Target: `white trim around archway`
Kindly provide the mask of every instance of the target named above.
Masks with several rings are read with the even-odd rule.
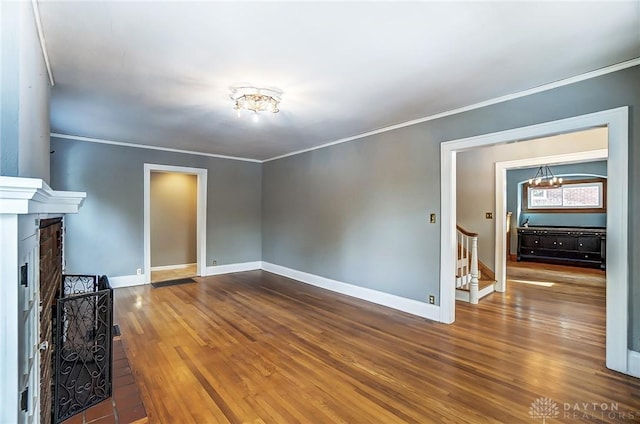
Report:
[[[153,164],[144,163],[144,271],[144,283],[149,284],[151,279],[150,216],[150,188],[151,172],[167,172],[188,174],[197,176],[197,221],[196,225],[197,241],[197,250],[196,254],[197,260],[197,276],[206,276],[206,229],[207,193],[207,169]]]
[[[606,325],[606,366],[613,370],[629,374],[628,329],[628,297],[629,283],[628,260],[628,106],[505,131],[445,142],[441,146],[441,217],[440,310],[440,322],[451,323],[455,321],[456,197],[456,153],[464,151],[519,140],[539,138],[604,126],[608,126],[607,259]],[[504,263],[504,236],[496,237],[496,270],[501,270],[499,261]],[[504,185],[504,178],[496,178],[496,201],[503,203]],[[505,227],[504,218],[496,208],[497,229]],[[496,164],[496,177],[505,171]],[[504,279],[504,273],[499,278]]]

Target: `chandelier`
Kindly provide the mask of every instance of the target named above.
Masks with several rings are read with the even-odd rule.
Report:
[[[271,89],[252,87],[232,87],[231,98],[234,102],[234,109],[237,110],[239,116],[242,109],[250,111],[254,113],[255,118],[259,112],[270,112],[275,113],[279,112],[280,95],[281,93],[275,90]]]
[[[537,172],[533,178],[529,179],[529,185],[532,186],[554,188],[561,187],[563,179],[555,176],[551,170],[548,165],[543,165],[538,168]]]

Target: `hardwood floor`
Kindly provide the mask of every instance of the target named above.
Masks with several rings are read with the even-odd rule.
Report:
[[[196,264],[191,264],[183,268],[167,270],[160,270],[151,272],[151,282],[158,282],[181,278],[192,277],[197,275],[197,271]]]
[[[570,283],[584,285],[589,285],[605,287],[606,283],[606,271],[593,268],[579,267],[523,261],[519,262],[515,261],[507,261],[507,279],[513,279],[544,282],[565,283]]]
[[[553,422],[638,422],[640,418],[640,380],[610,371],[604,367],[604,287],[557,284],[549,287],[510,283],[508,294],[493,293],[478,305],[457,302],[457,323],[448,326],[303,284],[262,271],[254,271],[196,279],[199,283],[157,288],[142,286],[115,290],[116,319],[151,423],[484,423],[536,423],[530,415],[532,403],[543,396],[557,403],[558,415]]]

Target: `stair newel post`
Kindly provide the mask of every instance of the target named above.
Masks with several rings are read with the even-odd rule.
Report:
[[[473,236],[475,237],[470,237],[471,241],[471,276],[470,289],[469,300],[471,304],[478,304],[479,298],[479,289],[478,278],[479,274],[478,269],[477,237],[478,236]]]

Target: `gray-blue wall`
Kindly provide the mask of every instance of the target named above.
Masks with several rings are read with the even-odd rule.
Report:
[[[528,217],[530,225],[540,226],[595,227],[606,227],[606,213],[522,213],[520,209],[522,204],[522,183],[526,182],[536,174],[538,167],[507,170],[507,211],[513,212],[510,235],[511,235],[511,253],[515,255],[517,248],[517,236],[516,227],[524,222]],[[595,161],[583,163],[551,166],[552,172],[557,176],[562,176],[565,180],[576,179],[572,176],[578,175],[577,179],[593,176],[607,177],[607,161]]]
[[[19,60],[19,46],[20,20],[18,19],[19,9],[19,3],[0,2],[0,7],[3,11],[0,15],[0,54],[2,58],[0,65],[0,113],[0,175],[9,176],[18,176],[19,140],[19,75],[20,71]]]
[[[551,121],[623,106],[630,106],[629,187],[631,211],[640,211],[640,66],[501,103],[310,152],[265,163],[263,170],[263,228],[262,249],[264,261],[366,287],[423,301],[432,293],[439,294],[439,226],[428,223],[427,214],[435,211],[440,215],[440,142]],[[640,213],[629,213],[630,310],[630,347],[640,351]]]
[[[39,178],[49,183],[50,173],[49,150],[50,144],[50,119],[49,110],[50,88],[47,71],[39,41],[31,2],[0,2],[0,54],[2,58],[0,65],[0,175],[6,176]]]
[[[257,163],[77,141],[52,138],[51,174],[52,186],[57,190],[84,191],[88,194],[79,213],[67,215],[65,244],[68,273],[98,273],[113,276],[134,275],[137,268],[144,268],[143,214],[144,210],[144,163],[204,168],[208,170],[207,192],[207,266],[215,259],[219,265],[261,260],[261,165]]]
[[[624,106],[630,106],[629,185],[630,211],[640,211],[640,66],[614,73],[510,101],[270,162],[259,164],[80,142],[53,140],[52,185],[55,189],[87,191],[89,196],[79,215],[69,216],[67,242],[68,258],[87,258],[81,263],[70,262],[76,272],[103,272],[113,275],[128,275],[142,266],[143,162],[209,168],[208,262],[215,257],[220,264],[260,260],[424,302],[430,293],[439,298],[439,263],[440,235],[439,224],[428,224],[428,213],[436,212],[440,221],[440,142],[519,127]],[[630,320],[629,344],[633,350],[640,350],[640,213],[629,213]]]
[[[425,158],[439,158],[439,146],[433,143],[422,143],[423,132],[417,125],[388,133],[266,163],[263,169],[263,260],[272,263],[352,284],[426,302],[428,294],[438,295],[439,225],[428,224],[427,211],[439,212],[439,167],[429,166]]]

